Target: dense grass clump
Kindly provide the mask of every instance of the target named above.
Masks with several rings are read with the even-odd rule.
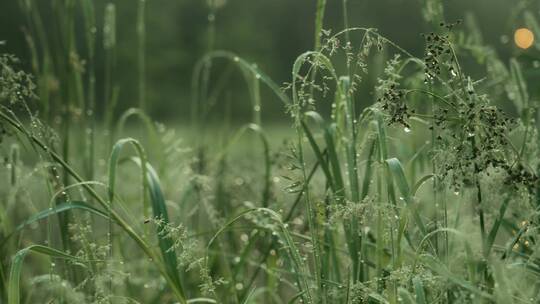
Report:
[[[316,1],[314,49],[299,55],[292,66],[290,82],[280,85],[256,65],[229,51],[214,49],[214,18],[209,19],[208,49],[193,70],[191,110],[192,122],[189,132],[167,127],[147,115],[145,0],[137,1],[136,31],[138,83],[132,89],[138,92],[137,106],[118,114],[116,7],[111,1],[100,16],[92,0],[35,5],[34,1],[20,1],[28,23],[25,32],[30,52],[31,72],[23,71],[16,56],[0,55],[0,133],[2,164],[0,194],[0,303],[523,303],[537,303],[540,296],[539,218],[540,199],[538,174],[540,152],[535,89],[527,77],[528,62],[515,57],[504,63],[490,46],[485,45],[472,17],[453,22],[445,22],[442,2],[426,1],[423,15],[431,31],[423,34],[424,54],[417,57],[372,28],[348,27],[347,0],[343,0],[343,30],[324,29],[325,0]],[[251,117],[245,125],[230,123],[230,112],[224,110],[219,127],[207,122],[226,97],[227,80],[236,69],[245,80]],[[266,96],[261,91],[268,90],[290,120],[286,127],[263,124]],[[46,31],[40,14],[45,8],[55,11],[54,30]],[[533,31],[539,29],[535,17],[527,12],[524,17]],[[208,1],[212,15],[226,2]],[[365,91],[373,92],[370,100],[362,100]],[[100,97],[105,109],[96,109]]]

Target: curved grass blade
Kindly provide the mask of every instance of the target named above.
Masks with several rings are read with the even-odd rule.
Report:
[[[108,176],[109,178],[109,186],[108,197],[111,208],[116,194],[116,182],[117,170],[121,151],[126,144],[130,144],[138,155],[141,163],[146,164],[147,162],[146,154],[141,144],[136,140],[132,138],[125,138],[116,142],[113,147],[109,160]],[[141,176],[143,204],[143,213],[146,219],[149,217],[148,211],[149,209],[149,203],[147,199],[146,194],[148,190],[148,183],[146,179],[147,171],[147,166],[140,166],[141,170]]]
[[[123,133],[128,120],[133,117],[141,121],[146,131],[149,141],[156,149],[152,149],[156,151],[155,159],[162,160],[164,159],[163,152],[164,149],[161,148],[161,142],[159,139],[159,135],[153,122],[149,115],[141,109],[137,108],[130,108],[123,113],[118,120],[116,125],[115,136],[122,136]],[[114,137],[111,137],[111,140],[114,140]]]
[[[71,201],[68,203],[63,203],[47,209],[41,211],[33,215],[26,220],[15,228],[14,232],[22,230],[25,227],[40,220],[59,213],[65,212],[69,210],[73,210],[77,209],[87,211],[90,213],[100,216],[107,219],[109,218],[107,214],[103,211],[91,206],[85,202],[81,201]]]
[[[271,170],[270,147],[268,137],[260,125],[250,123],[240,128],[232,138],[227,144],[225,148],[220,152],[216,159],[222,159],[225,155],[238,141],[245,133],[245,132],[250,130],[257,134],[261,141],[263,148],[263,156],[265,165],[264,182],[264,187],[262,197],[262,206],[267,208],[269,201],[270,197],[271,183]]]
[[[146,167],[146,181],[147,181],[150,194],[150,200],[153,212],[153,216],[157,221],[157,236],[160,249],[167,271],[176,284],[181,288],[180,278],[178,274],[178,265],[173,240],[166,229],[170,223],[168,213],[164,196],[161,188],[159,179],[157,174],[153,168],[149,163],[145,163]],[[145,164],[138,158],[132,158],[130,159],[142,168]]]
[[[9,276],[8,287],[8,304],[20,304],[20,278],[25,257],[26,257],[28,253],[37,253],[50,256],[51,257],[67,259],[72,260],[80,260],[76,257],[50,247],[39,245],[33,245],[28,247],[21,250],[15,254],[13,258]]]
[[[139,118],[140,121],[142,121],[148,133],[152,137],[157,137],[157,132],[155,128],[151,118],[142,110],[138,108],[130,108],[124,112],[120,117],[117,123],[116,128],[116,134],[120,135],[123,133],[126,123],[129,118],[134,117]]]
[[[88,204],[84,202],[71,201],[68,203],[63,203],[39,212],[33,215],[26,220],[22,223],[17,226],[11,233],[4,237],[0,244],[0,248],[4,246],[11,237],[17,232],[23,230],[27,226],[40,220],[48,217],[54,215],[71,210],[79,209],[84,210],[96,215],[109,219],[108,215],[105,212],[93,207]]]
[[[263,72],[255,65],[250,63],[244,59],[231,52],[222,50],[217,50],[211,52],[207,54],[196,64],[195,69],[192,85],[193,92],[197,92],[198,80],[200,74],[206,63],[212,60],[217,58],[221,58],[228,59],[242,68],[249,71],[259,79],[270,88],[275,95],[285,104],[291,104],[290,100],[287,95],[285,95],[281,89],[268,75]],[[194,102],[198,102],[197,98],[194,98]]]
[[[429,174],[421,178],[416,182],[412,188],[411,193],[413,197],[417,195],[416,194],[421,186],[425,183],[430,179],[436,176],[433,174]]]
[[[16,130],[25,135],[34,150],[38,153],[40,149],[47,154],[50,158],[58,163],[65,170],[67,174],[80,183],[83,188],[109,213],[111,219],[115,220],[118,224],[137,244],[142,251],[153,261],[160,273],[164,278],[175,295],[176,299],[182,304],[186,304],[186,301],[182,287],[175,283],[174,279],[169,274],[167,269],[159,258],[141,236],[116,212],[112,209],[105,199],[100,196],[93,187],[85,183],[83,178],[60,156],[51,149],[40,139],[28,131],[20,121],[7,115],[4,111],[0,111],[0,117]]]

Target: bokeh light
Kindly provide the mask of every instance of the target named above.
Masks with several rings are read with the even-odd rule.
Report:
[[[534,36],[533,32],[526,28],[520,28],[515,31],[514,38],[515,43],[518,47],[523,49],[527,49],[532,46],[532,45],[534,41]]]

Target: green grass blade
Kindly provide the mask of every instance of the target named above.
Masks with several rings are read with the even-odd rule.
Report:
[[[415,291],[416,297],[416,303],[419,304],[425,304],[427,303],[425,294],[424,289],[423,283],[422,282],[419,278],[415,277],[414,279],[413,277],[413,283]]]
[[[23,266],[24,260],[28,253],[38,253],[52,257],[73,260],[78,260],[78,258],[70,255],[63,252],[50,247],[39,245],[32,245],[17,252],[13,257],[9,276],[8,287],[8,304],[20,304],[20,279]]]
[[[153,217],[158,220],[157,229],[157,234],[159,246],[167,271],[179,288],[182,289],[178,272],[178,266],[173,241],[166,231],[167,227],[170,223],[164,195],[162,191],[159,179],[156,172],[150,164],[146,162],[146,181],[147,181],[150,194],[150,200],[153,212]],[[133,158],[131,159],[142,168],[143,164],[138,158]]]
[[[107,219],[109,218],[106,212],[93,207],[85,202],[81,201],[71,201],[68,203],[63,203],[47,209],[41,211],[33,215],[20,224],[15,228],[15,231],[19,231],[29,225],[38,221],[46,218],[53,215],[70,210],[82,210],[87,211],[92,214],[100,216]]]
[[[412,194],[404,173],[403,168],[399,160],[395,158],[391,158],[386,160],[389,170],[394,178],[396,182],[398,188],[403,198],[407,205],[411,207],[411,210],[415,221],[421,231],[423,235],[427,235],[427,231],[423,222],[415,206]]]
[[[283,93],[283,91],[278,84],[275,83],[270,77],[254,64],[250,63],[244,59],[229,51],[217,50],[218,51],[213,51],[207,54],[196,64],[195,69],[194,75],[192,83],[192,89],[194,93],[199,91],[197,90],[198,84],[198,80],[200,73],[204,67],[206,63],[212,60],[217,58],[221,58],[229,60],[236,64],[242,68],[250,72],[261,81],[285,104],[290,104],[291,102],[288,96]],[[193,102],[199,102],[198,98],[194,98]]]
[[[510,197],[509,196],[504,199],[504,200],[500,207],[499,211],[499,215],[496,219],[491,230],[490,231],[488,235],[486,247],[486,255],[489,255],[494,243],[505,214],[510,201]]]
[[[132,146],[139,157],[140,163],[145,164],[147,163],[146,158],[146,154],[141,144],[136,140],[132,138],[125,138],[116,142],[112,149],[109,160],[108,176],[109,180],[109,189],[108,193],[109,205],[112,207],[115,195],[116,195],[116,180],[118,164],[120,160],[120,154],[126,144],[130,144]],[[145,165],[141,167],[141,183],[143,202],[143,213],[146,219],[149,217],[148,211],[149,209],[149,204],[146,198],[146,194],[148,189],[148,183],[146,179],[147,173],[147,168]]]
[[[412,188],[411,193],[413,197],[417,195],[416,194],[421,186],[426,183],[429,179],[433,178],[436,176],[433,174],[429,174],[421,178],[416,182]]]

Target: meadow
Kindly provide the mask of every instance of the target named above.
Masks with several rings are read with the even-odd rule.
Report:
[[[540,303],[540,180],[540,138],[538,122],[540,43],[533,38],[540,35],[539,6],[535,1],[520,1],[512,10],[515,32],[508,33],[512,55],[503,59],[496,47],[486,44],[472,14],[447,21],[443,0],[422,0],[422,20],[431,30],[422,34],[422,56],[416,56],[375,28],[350,26],[349,0],[339,0],[341,27],[328,29],[325,24],[326,0],[312,1],[312,48],[296,56],[286,83],[281,83],[244,55],[215,47],[215,12],[227,1],[208,0],[207,48],[190,72],[190,98],[181,105],[169,102],[170,111],[186,106],[190,119],[179,122],[162,121],[152,116],[148,97],[146,0],[135,0],[133,66],[135,84],[126,88],[118,75],[117,24],[122,15],[113,0],[100,7],[90,0],[24,1],[17,5],[25,17],[24,36],[28,51],[28,59],[0,52],[0,303],[269,303],[339,304],[380,303]],[[240,105],[231,102],[230,85],[245,91]],[[267,118],[266,108],[280,108],[277,121]],[[137,100],[121,100],[120,90],[130,91]],[[238,106],[249,115],[241,121],[234,117]]]

